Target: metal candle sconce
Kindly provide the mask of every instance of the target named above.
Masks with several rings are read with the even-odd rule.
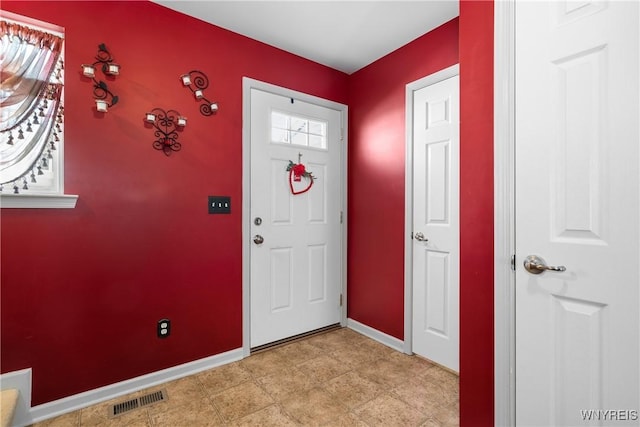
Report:
[[[94,83],[94,87],[93,91],[95,99],[97,112],[107,112],[109,107],[111,107],[117,103],[119,98],[110,91],[104,81],[99,81],[95,79],[96,65],[101,64],[101,69],[104,74],[110,76],[115,76],[119,75],[120,65],[114,63],[111,55],[103,42],[98,47],[98,52],[95,58],[95,62],[91,64],[84,64],[81,66],[83,75],[92,79]]]
[[[162,150],[167,157],[174,151],[180,151],[181,145],[178,141],[178,129],[183,129],[186,125],[187,119],[178,112],[174,110],[165,111],[160,108],[156,108],[146,113],[144,119],[146,123],[152,124],[155,129],[154,135],[157,139],[153,143],[153,147],[158,150]]]
[[[208,116],[215,114],[218,110],[218,106],[217,102],[210,102],[204,95],[203,90],[207,88],[209,83],[206,75],[200,71],[196,70],[192,70],[187,74],[185,74],[180,77],[183,85],[191,90],[197,100],[201,102],[200,111],[203,115]]]

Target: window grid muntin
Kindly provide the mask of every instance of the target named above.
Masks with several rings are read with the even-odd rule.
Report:
[[[271,134],[270,143],[287,144],[298,146],[304,146],[317,149],[327,150],[327,135],[328,122],[323,120],[290,114],[282,111],[272,110],[271,115]]]

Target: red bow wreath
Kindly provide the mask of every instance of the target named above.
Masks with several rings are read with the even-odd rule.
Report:
[[[301,163],[296,164],[289,160],[289,164],[286,171],[293,171],[293,180],[297,182],[301,181],[301,178],[304,177],[309,179],[313,182],[314,177],[311,173],[307,171],[305,165]]]
[[[289,172],[289,183],[290,189],[293,195],[301,194],[307,192],[312,186],[314,182],[314,177],[311,173],[307,171],[305,166],[301,163],[296,164],[291,161],[290,160],[286,170]],[[302,179],[302,177],[308,178],[309,182],[308,186],[302,189],[299,188],[299,186],[294,187],[294,182],[300,182]]]

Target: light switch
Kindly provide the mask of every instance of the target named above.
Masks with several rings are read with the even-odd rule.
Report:
[[[230,196],[209,196],[208,199],[209,206],[208,210],[209,214],[230,214],[231,212]]]

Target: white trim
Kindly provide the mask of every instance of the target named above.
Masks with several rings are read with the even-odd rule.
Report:
[[[404,344],[401,350],[407,354],[412,354],[412,330],[413,312],[412,308],[413,288],[413,244],[412,240],[413,224],[413,112],[414,92],[459,74],[459,63],[451,66],[410,83],[406,85],[405,108],[405,223],[404,280],[405,299],[404,306]]]
[[[243,98],[242,105],[243,111],[242,134],[243,147],[242,148],[243,167],[242,190],[242,203],[243,207],[242,216],[242,296],[243,356],[247,358],[250,354],[251,342],[251,320],[250,316],[251,308],[251,302],[250,291],[251,283],[250,279],[251,271],[250,257],[251,251],[250,243],[251,235],[250,212],[251,214],[251,158],[250,154],[251,138],[251,89],[253,86],[253,81],[245,77],[242,82],[243,86]]]
[[[364,335],[399,352],[403,352],[404,348],[404,342],[399,339],[363,324],[348,317],[346,326],[351,329]]]
[[[511,268],[511,256],[515,254],[515,196],[514,192],[515,174],[515,89],[515,0],[505,0],[495,2],[494,8],[494,409],[496,426],[515,425],[515,302],[514,298],[515,274]]]
[[[348,302],[347,287],[347,249],[348,209],[348,106],[344,105],[342,107],[341,121],[342,129],[341,137],[342,139],[342,163],[341,167],[342,187],[342,225],[342,240],[341,244],[342,252],[342,293],[343,297],[342,301],[341,322],[342,327],[347,327],[347,306]]]
[[[250,78],[243,76],[243,122],[242,126],[243,152],[243,189],[242,236],[243,242],[242,247],[243,277],[242,281],[243,299],[243,354],[246,358],[250,353],[251,347],[250,335],[251,331],[251,300],[250,295],[251,285],[250,280],[251,254],[251,209],[251,148],[251,89],[256,89],[274,94],[297,99],[309,103],[336,110],[341,113],[342,139],[342,154],[341,175],[342,179],[341,210],[343,214],[343,221],[341,231],[342,252],[341,263],[341,271],[343,303],[341,317],[341,326],[347,326],[347,193],[348,109],[346,105]]]
[[[31,424],[30,412],[31,406],[32,372],[31,368],[10,372],[0,375],[0,387],[2,390],[15,389],[19,391],[19,395],[12,421],[12,426],[21,426]]]
[[[78,199],[78,195],[16,195],[4,194],[0,196],[0,208],[75,208]]]
[[[108,400],[191,375],[239,360],[243,359],[242,349],[238,348],[230,351],[176,366],[99,388],[33,407],[30,412],[31,421],[24,425],[39,422],[71,412]]]

